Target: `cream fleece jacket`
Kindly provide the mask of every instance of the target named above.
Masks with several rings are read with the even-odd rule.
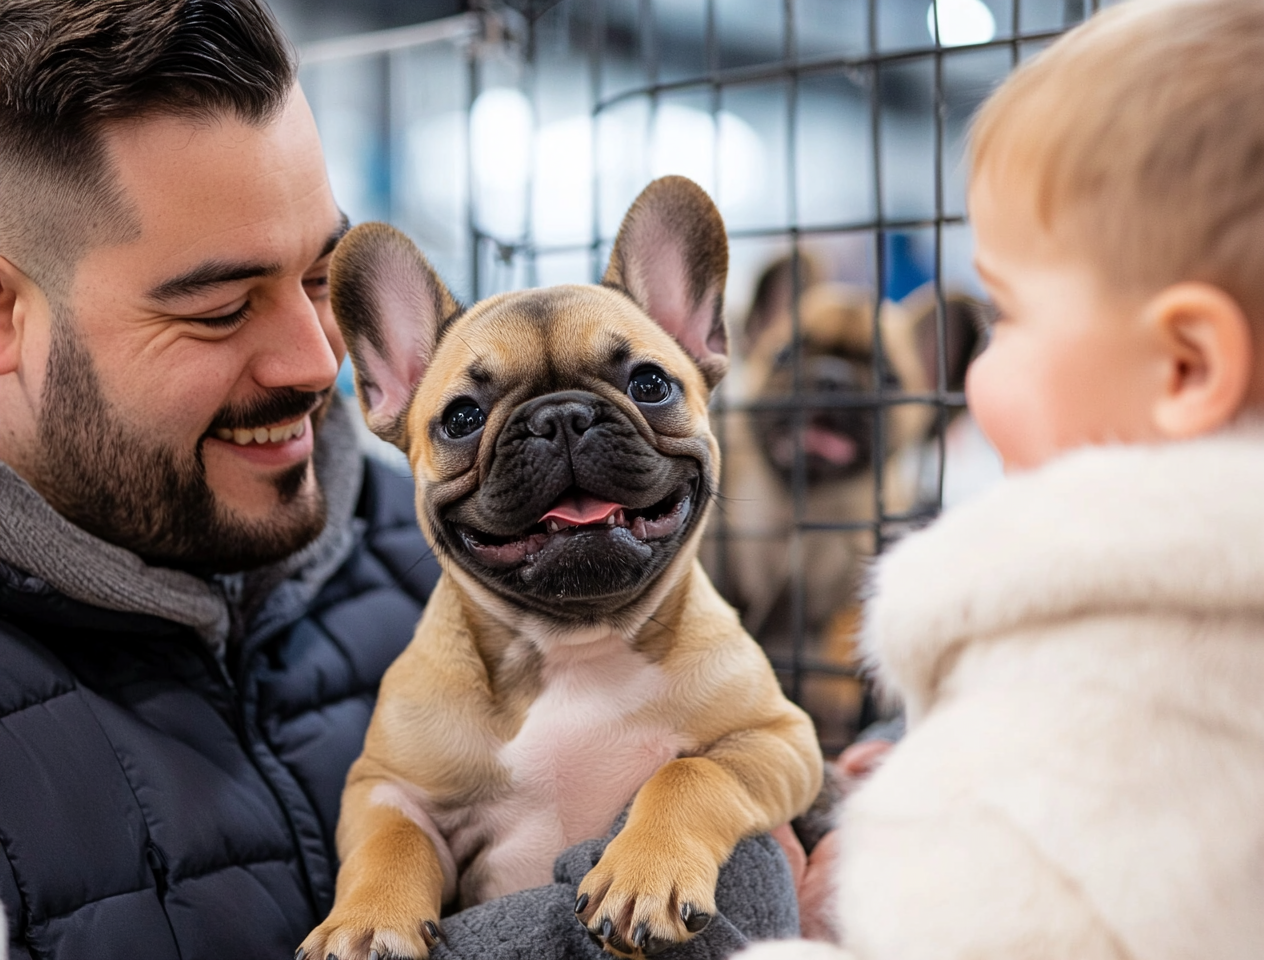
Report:
[[[866,622],[866,650],[882,681],[905,700],[910,732],[842,811],[844,852],[836,893],[848,951],[858,960],[1247,960],[1264,958],[1264,432],[1254,428],[1172,445],[1089,448],[1007,482],[902,542],[878,563]],[[846,955],[801,942],[765,945],[742,955],[745,960]]]

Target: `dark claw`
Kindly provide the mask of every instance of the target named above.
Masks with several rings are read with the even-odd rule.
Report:
[[[372,950],[369,956],[369,960],[380,960],[380,956],[377,950]]]
[[[424,931],[426,935],[430,940],[432,945],[441,941],[441,935],[439,929],[432,921],[426,920],[423,924]]]
[[[301,946],[296,951],[294,955],[294,960],[304,960],[305,956],[306,956],[305,951]]]
[[[600,934],[603,939],[607,940],[611,939],[614,930],[612,921],[607,916],[603,921],[601,925]]]
[[[650,937],[648,925],[645,921],[635,927],[632,934],[631,944],[635,949],[640,950],[643,948]]]
[[[581,893],[577,899],[574,910],[576,914],[582,913],[586,908],[589,902],[589,895],[586,893]]]
[[[332,952],[327,955],[326,960],[339,960],[339,958]]]
[[[706,928],[712,919],[710,914],[696,911],[692,904],[687,903],[681,907],[680,914],[686,928],[691,933],[696,933]]]

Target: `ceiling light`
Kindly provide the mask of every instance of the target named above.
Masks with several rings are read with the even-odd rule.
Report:
[[[993,39],[996,34],[996,23],[992,12],[982,0],[937,0],[929,5],[927,12],[927,28],[933,40],[937,36],[941,46],[957,46],[984,43]],[[936,10],[938,10],[938,34],[936,30]]]

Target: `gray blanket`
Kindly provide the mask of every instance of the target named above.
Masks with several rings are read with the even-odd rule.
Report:
[[[594,944],[573,913],[578,884],[596,863],[608,842],[609,838],[581,843],[565,851],[554,864],[554,884],[506,896],[443,919],[446,942],[431,953],[434,960],[606,960],[611,957]],[[737,952],[750,941],[794,937],[799,933],[797,906],[789,867],[778,843],[766,834],[741,842],[720,872],[716,894],[717,914],[706,929],[688,942],[659,954],[662,960],[719,960]]]

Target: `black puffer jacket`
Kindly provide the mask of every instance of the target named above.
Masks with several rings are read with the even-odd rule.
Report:
[[[411,483],[369,463],[357,510],[364,536],[301,617],[250,637],[224,665],[192,630],[157,618],[112,612],[77,603],[6,567],[0,572],[0,898],[9,916],[11,957],[246,960],[255,957],[286,958],[331,906],[335,868],[333,833],[345,772],[360,750],[382,672],[407,643],[439,571],[415,523]]]

